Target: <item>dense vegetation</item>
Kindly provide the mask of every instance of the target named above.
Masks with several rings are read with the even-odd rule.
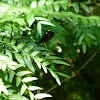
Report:
[[[100,0],[1,0],[0,5],[0,100],[34,100],[41,99],[47,97],[53,97],[51,98],[46,98],[46,100],[94,100],[99,100],[100,97],[98,96],[100,92],[99,87],[100,79],[96,76],[100,76],[99,72],[100,68],[99,69],[100,61],[99,63],[100,55],[100,19],[99,15],[100,15],[99,9],[100,5]],[[43,37],[49,29],[50,34],[54,32],[54,37],[50,40],[50,35],[46,35],[44,39]],[[41,38],[43,38],[41,42]],[[48,40],[48,42],[44,42]],[[57,86],[62,85],[59,87]]]

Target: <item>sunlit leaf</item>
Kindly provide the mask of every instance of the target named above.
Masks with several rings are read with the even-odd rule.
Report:
[[[8,92],[5,86],[4,85],[0,85],[0,90],[3,91],[7,96],[8,94]]]
[[[41,24],[50,25],[51,26],[55,26],[55,25],[49,22],[45,21],[40,21]]]
[[[33,72],[27,71],[20,71],[16,73],[18,74],[16,75],[20,76],[24,76],[24,75],[32,73]]]
[[[49,68],[47,68],[50,72],[53,77],[55,77],[55,73]]]
[[[5,71],[7,66],[5,63],[3,64],[2,65],[2,70]]]
[[[44,5],[46,0],[41,0],[38,2],[38,6],[43,6]]]
[[[21,88],[20,94],[23,95],[25,91],[27,88],[27,87],[24,83]]]
[[[59,78],[57,74],[55,72],[55,78],[58,84],[61,85],[60,79]]]
[[[31,13],[26,16],[27,23],[28,21],[28,23],[30,27],[35,20],[34,17],[34,15],[35,14]]]
[[[28,89],[32,91],[37,90],[44,90],[40,87],[36,86],[30,86]]]
[[[40,20],[41,22],[41,20],[46,21],[48,21],[48,19],[41,17],[35,17],[36,20]]]
[[[42,65],[42,67],[45,73],[47,73],[47,70],[46,66]]]
[[[31,100],[34,100],[34,95],[31,91],[29,92]]]
[[[35,80],[38,80],[38,78],[34,77],[26,77],[22,79],[23,82],[27,82]]]
[[[37,95],[36,93],[35,98],[40,99],[48,97],[52,97],[50,94],[42,93],[38,94]]]
[[[35,0],[33,2],[32,0],[31,7],[32,8],[36,8],[37,4],[37,1]]]
[[[48,5],[52,4],[54,0],[46,0],[46,5]]]
[[[2,67],[2,61],[0,61],[0,70]]]
[[[9,65],[8,67],[13,70],[17,69],[15,68],[17,67]]]
[[[33,57],[37,55],[37,54],[41,52],[39,51],[34,51],[31,53],[31,57],[32,55]]]

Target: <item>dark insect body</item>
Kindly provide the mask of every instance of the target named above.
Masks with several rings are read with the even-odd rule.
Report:
[[[37,44],[44,43],[50,41],[54,35],[54,32],[49,30],[47,31],[46,32],[41,39],[37,42],[35,43]]]

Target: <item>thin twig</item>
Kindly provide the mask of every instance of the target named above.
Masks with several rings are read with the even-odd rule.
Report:
[[[96,55],[100,50],[99,48],[90,58],[86,61],[82,67],[80,67],[72,77],[68,79],[69,78],[66,78],[60,82],[62,83],[66,81],[68,82],[68,81],[74,77],[87,65]],[[59,84],[55,85],[51,88],[44,93],[48,93],[54,89],[58,86],[60,85],[57,85]]]

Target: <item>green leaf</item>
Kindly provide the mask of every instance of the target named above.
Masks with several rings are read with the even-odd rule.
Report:
[[[13,80],[15,74],[13,70],[12,69],[9,73],[9,82],[11,83]]]
[[[46,66],[42,65],[42,67],[45,73],[47,73],[47,70]]]
[[[18,44],[17,47],[21,49],[22,48],[27,44],[23,42],[23,43]]]
[[[60,72],[55,72],[59,75],[70,79],[71,77],[70,76]]]
[[[46,5],[48,5],[52,4],[54,0],[46,0]]]
[[[12,39],[10,43],[12,44],[10,45],[15,45],[16,41],[15,39]]]
[[[50,72],[51,74],[56,80],[59,85],[61,85],[60,79],[59,79],[58,75],[49,68],[47,68]]]
[[[60,5],[56,3],[54,4],[53,4],[55,11],[59,11],[60,7]]]
[[[30,86],[28,89],[32,91],[37,90],[44,90],[40,87],[36,86]]]
[[[41,17],[35,17],[36,20],[39,20],[48,21],[48,19]]]
[[[93,34],[89,33],[85,34],[90,38],[95,40],[96,38]]]
[[[67,4],[65,3],[62,4],[61,2],[61,7],[65,10],[67,10]]]
[[[30,90],[29,92],[31,100],[34,100],[34,95]]]
[[[50,62],[48,61],[46,61],[41,64],[44,66],[50,65]]]
[[[86,18],[81,18],[82,23],[86,25],[87,25],[88,21]]]
[[[73,6],[76,13],[80,12],[79,11],[79,5],[77,3],[73,3]]]
[[[8,74],[6,74],[4,78],[6,81],[9,81]]]
[[[26,56],[24,56],[24,60],[28,68],[33,72],[35,72],[34,66],[33,66],[30,58]]]
[[[41,68],[41,64],[38,60],[37,62],[37,59],[34,58],[34,60],[39,68],[40,70]]]
[[[78,22],[78,18],[74,18],[73,16],[72,20],[74,20],[72,22],[75,27]]]
[[[52,19],[56,16],[53,15],[50,15],[49,13],[48,18],[50,20],[54,20]]]
[[[2,71],[5,71],[7,67],[7,66],[4,62],[2,65]]]
[[[30,100],[28,99],[27,98],[17,94],[11,94],[11,96],[10,94],[8,98],[10,98],[6,100]]]
[[[12,60],[12,53],[8,50],[6,50],[6,55],[10,58],[8,59]]]
[[[46,61],[42,63],[42,67],[45,73],[47,73],[47,69],[46,66],[51,64],[50,63],[49,61]]]
[[[38,78],[34,77],[26,77],[21,80],[24,82],[29,82],[34,80],[38,80]]]
[[[13,4],[13,0],[8,0],[9,5],[10,4]]]
[[[3,64],[1,60],[0,62],[0,70],[2,68],[2,64]]]
[[[50,25],[51,26],[55,26],[55,25],[49,22],[45,21],[40,21],[41,24]]]
[[[15,3],[20,1],[18,0],[14,0]]]
[[[83,53],[86,53],[86,43],[84,42],[82,43]]]
[[[46,59],[62,59],[62,58],[55,56],[45,56]]]
[[[90,23],[94,26],[96,26],[96,21],[90,17],[89,20]]]
[[[80,3],[81,7],[88,13],[90,13],[89,9],[84,3]]]
[[[59,78],[57,74],[55,72],[55,78],[58,84],[61,85],[60,79]]]
[[[23,50],[28,53],[32,48],[33,47],[27,47]]]
[[[24,75],[32,73],[33,72],[27,71],[21,71],[16,73],[18,74],[16,75],[20,76],[24,76]]]
[[[35,20],[34,15],[35,14],[31,13],[27,15],[26,18],[27,23],[28,21],[29,27],[30,27]]]
[[[23,95],[25,91],[27,88],[27,87],[24,83],[21,88],[20,94]]]
[[[3,91],[7,96],[8,94],[8,92],[5,86],[0,84],[0,91]]]
[[[47,68],[50,72],[53,77],[55,77],[55,73],[49,68]]]
[[[59,60],[52,60],[53,63],[66,65],[69,66],[71,66],[69,64],[63,61]]]
[[[36,8],[37,4],[37,1],[35,0],[33,2],[32,0],[31,7],[32,8]]]
[[[79,43],[81,43],[85,36],[85,34],[83,32],[80,36],[79,41]]]
[[[38,2],[38,6],[43,6],[44,5],[46,0],[41,0]]]
[[[45,51],[40,53],[42,54],[40,55],[47,55],[45,54],[52,55],[56,55],[54,53]]]
[[[96,18],[96,22],[98,27],[100,27],[100,19],[98,18]]]
[[[85,39],[86,42],[89,47],[91,48],[91,44],[92,42],[90,38],[86,36]]]
[[[20,64],[25,64],[23,59],[21,55],[16,53],[15,56],[17,60]]]
[[[40,99],[48,97],[53,97],[49,94],[43,93],[38,93],[40,94],[36,94],[35,97],[35,98]]]
[[[15,51],[18,52],[19,51],[17,47],[16,46],[12,46]]]
[[[36,55],[40,53],[40,51],[33,51],[31,54],[31,56],[35,57]]]
[[[17,77],[16,80],[16,86],[18,87],[19,86],[21,82],[21,78],[19,77]]]
[[[40,36],[42,36],[41,29],[41,23],[39,21],[37,24],[37,32],[38,32]]]
[[[16,22],[21,25],[26,25],[24,18],[17,18],[13,17],[15,18],[11,21]]]
[[[47,8],[48,12],[53,13],[53,6],[52,5],[48,5]]]

